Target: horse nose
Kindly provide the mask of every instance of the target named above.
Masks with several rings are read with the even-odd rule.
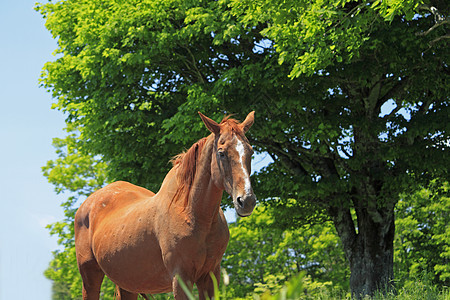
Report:
[[[244,204],[242,200],[242,197],[240,196],[238,196],[237,199],[236,199],[239,206],[239,207],[244,208]]]
[[[239,215],[243,216],[247,216],[251,214],[256,204],[256,196],[252,193],[248,194],[246,194],[237,196],[236,199],[236,208]]]
[[[254,194],[247,194],[243,196],[238,196],[236,200],[239,206],[239,207],[243,208],[250,207],[254,207],[256,203],[256,198]]]

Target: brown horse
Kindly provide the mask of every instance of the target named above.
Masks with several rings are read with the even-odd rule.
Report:
[[[220,278],[220,263],[228,243],[229,235],[228,227],[220,204],[224,190],[232,197],[236,212],[241,216],[249,216],[255,207],[256,199],[249,179],[252,148],[244,135],[254,122],[254,112],[251,112],[242,123],[226,117],[220,124],[199,113],[205,125],[213,133],[194,144],[190,149],[173,159],[173,167],[166,176],[157,195],[145,189],[126,182],[115,182],[93,193],[79,208],[75,217],[75,240],[77,261],[83,284],[83,299],[98,299],[101,284],[105,274],[118,286],[118,299],[137,299],[139,293],[152,294],[173,291],[175,299],[187,299],[180,285],[177,276],[191,288],[195,282],[199,291],[199,298],[213,297],[214,290],[210,272]]]

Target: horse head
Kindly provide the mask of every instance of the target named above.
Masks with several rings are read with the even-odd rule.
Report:
[[[256,204],[256,197],[253,191],[250,180],[251,166],[251,159],[253,150],[245,135],[254,122],[254,111],[247,115],[246,119],[242,123],[238,123],[235,119],[224,118],[220,124],[198,112],[206,126],[214,135],[214,145],[212,153],[211,166],[211,178],[217,188],[224,190],[232,197],[235,209],[238,215],[244,217],[249,216],[252,212]]]

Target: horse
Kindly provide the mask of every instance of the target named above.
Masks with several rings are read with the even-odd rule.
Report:
[[[211,274],[220,279],[220,264],[229,240],[229,229],[220,204],[224,190],[232,197],[237,216],[245,217],[251,214],[256,204],[256,197],[253,191],[250,180],[252,148],[245,134],[254,123],[254,110],[240,123],[234,119],[226,117],[219,123],[198,112],[210,135],[199,140],[186,151],[172,159],[173,168],[166,175],[159,190],[156,194],[144,188],[122,181],[112,183],[96,191],[87,198],[77,210],[74,221],[76,257],[82,280],[82,291],[83,299],[99,299],[100,289],[105,274],[116,285],[118,299],[127,300],[136,299],[140,295],[173,292],[175,299],[188,299],[180,280],[192,290],[194,283],[198,287],[199,299],[214,298],[214,288]]]

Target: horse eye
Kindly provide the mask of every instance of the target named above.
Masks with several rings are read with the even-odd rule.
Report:
[[[219,149],[218,154],[220,158],[224,158],[225,156],[225,152],[221,150],[220,151]]]

